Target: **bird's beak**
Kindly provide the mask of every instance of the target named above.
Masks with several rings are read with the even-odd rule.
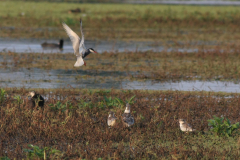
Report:
[[[84,64],[86,67],[86,62],[84,60]]]
[[[98,54],[98,52],[95,51],[93,52]]]

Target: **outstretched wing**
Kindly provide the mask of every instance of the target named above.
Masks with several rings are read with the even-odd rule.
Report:
[[[82,56],[82,53],[79,53],[80,39],[78,35],[74,32],[64,23],[62,23],[63,26],[66,32],[70,38],[71,40],[74,51],[74,54],[77,56]]]
[[[80,43],[80,47],[83,47],[83,51],[84,53],[86,49],[84,43],[84,36],[82,26],[82,21],[80,18],[80,25],[81,37],[82,35]]]

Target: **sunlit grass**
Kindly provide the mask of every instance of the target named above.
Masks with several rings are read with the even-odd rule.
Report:
[[[223,41],[225,40],[232,41],[239,38],[239,23],[240,11],[239,7],[231,6],[191,6],[159,5],[145,5],[123,4],[98,4],[64,3],[32,2],[1,1],[0,10],[1,28],[0,33],[1,37],[26,37],[37,38],[42,37],[46,38],[53,37],[57,38],[68,37],[62,27],[61,23],[64,21],[72,28],[79,33],[79,19],[83,18],[83,26],[85,33],[87,39],[113,39],[136,40],[154,40],[163,41],[172,40],[191,41],[196,39],[201,40]],[[79,8],[83,11],[78,14],[74,14],[67,12],[71,9],[75,9]],[[45,27],[52,27],[50,29]],[[10,28],[14,26],[16,28]]]
[[[26,94],[30,90],[23,88],[18,89],[12,88],[4,88],[8,96],[4,97],[4,102],[1,106],[1,127],[0,132],[2,136],[2,144],[0,148],[5,154],[0,153],[0,157],[8,157],[11,159],[17,158],[21,159],[31,156],[22,151],[33,152],[33,146],[38,149],[33,153],[39,153],[39,157],[43,156],[45,150],[54,149],[58,152],[62,159],[75,159],[80,158],[93,159],[96,157],[105,159],[109,159],[109,157],[121,159],[130,159],[133,157],[137,159],[147,158],[152,159],[169,159],[173,158],[210,159],[224,156],[231,159],[236,159],[239,155],[239,130],[233,133],[232,137],[218,136],[211,132],[207,120],[212,119],[214,115],[219,116],[223,115],[229,118],[232,124],[239,121],[239,94],[230,93],[222,94],[211,92],[190,92],[168,91],[143,91],[117,90],[113,89],[109,90],[65,89],[41,89],[35,90],[45,97],[45,104],[44,109],[29,109]],[[121,120],[121,116],[125,108],[125,103],[132,99],[132,106],[131,111],[136,123],[129,129],[123,128]],[[195,133],[181,133],[177,120],[184,117],[198,131]],[[109,111],[115,111],[117,118],[117,126],[109,128],[106,121],[108,116]],[[15,99],[16,95],[21,99],[20,103]],[[117,104],[116,98],[121,101],[122,105]],[[50,152],[46,152],[46,156],[50,156]]]
[[[197,16],[201,16],[201,14],[209,14],[209,16],[227,16],[236,15],[240,14],[240,8],[236,6],[195,6],[173,5],[150,5],[128,4],[101,4],[91,3],[87,4],[77,3],[65,3],[33,2],[13,1],[15,2],[7,1],[0,1],[0,16],[7,16],[16,17],[22,15],[24,12],[24,16],[35,17],[39,18],[45,16],[55,18],[75,18],[83,15],[85,13],[87,17],[98,18],[103,18],[107,16],[112,17],[121,17],[136,18],[140,16],[153,16],[157,17],[162,16],[170,16],[178,18],[183,18],[190,15]],[[83,12],[79,14],[68,14],[68,10],[77,8],[80,8]]]

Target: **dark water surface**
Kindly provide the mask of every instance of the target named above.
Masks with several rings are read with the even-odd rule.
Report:
[[[198,44],[201,45],[205,42],[195,42],[192,48],[185,48],[183,43],[183,47],[173,48],[165,47],[160,43],[162,42],[154,42],[146,41],[148,42],[130,41],[99,41],[95,40],[97,41],[85,41],[85,46],[88,48],[94,48],[97,52],[101,53],[106,51],[108,52],[115,51],[113,52],[135,51],[146,51],[150,50],[154,52],[160,52],[164,50],[169,52],[173,51],[184,52],[197,52],[198,50],[196,47]],[[60,40],[47,40],[47,41],[43,39],[12,39],[0,38],[0,52],[7,52],[9,51],[19,53],[60,53],[73,53],[73,50],[72,45],[69,39],[65,40],[64,43],[63,50],[59,50],[58,48],[52,49],[45,49],[41,47],[41,44],[45,42],[58,44]],[[215,42],[207,42],[206,45],[215,45]],[[172,44],[173,42],[170,41],[166,43]]]
[[[238,83],[219,81],[190,81],[168,82],[158,82],[149,80],[145,81],[131,81],[123,78],[128,73],[120,72],[94,71],[70,70],[50,70],[48,71],[40,69],[33,69],[29,70],[25,69],[20,69],[16,71],[4,70],[0,70],[0,87],[10,87],[43,88],[72,88],[104,89],[108,89],[112,88],[119,89],[129,89],[152,90],[169,90],[192,91],[211,91],[220,92],[218,91],[227,92],[232,92],[236,93],[240,92],[240,86]]]

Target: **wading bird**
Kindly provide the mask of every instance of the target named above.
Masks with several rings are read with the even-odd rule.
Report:
[[[28,93],[28,97],[29,95],[31,97],[31,101],[29,102],[32,104],[30,104],[32,108],[35,108],[33,107],[38,106],[42,108],[44,107],[44,99],[40,94],[33,92],[35,91],[31,91]],[[37,106],[36,104],[37,102]]]
[[[134,124],[134,117],[131,115],[130,110],[130,106],[127,102],[126,107],[126,108],[123,115],[122,116],[122,121],[125,126],[129,127]]]
[[[59,40],[59,44],[53,43],[49,43],[45,42],[41,44],[42,48],[45,49],[55,49],[60,48],[58,49],[63,49],[63,45],[64,41],[65,40],[61,39]]]
[[[75,64],[74,63],[74,67],[79,67],[83,65],[83,63],[86,67],[86,62],[82,59],[84,58],[91,53],[98,53],[91,48],[87,49],[85,48],[84,41],[84,36],[82,28],[82,22],[80,18],[80,26],[81,36],[82,34],[81,40],[78,35],[74,32],[64,23],[62,23],[62,24],[64,28],[71,40],[73,46],[74,52],[74,53],[77,57],[77,60]],[[79,52],[79,48],[82,48],[82,51]]]
[[[108,117],[108,118],[107,122],[108,126],[114,126],[116,124],[116,120],[117,118],[115,116],[114,112],[111,111]]]
[[[179,122],[181,131],[185,132],[189,132],[196,131],[196,130],[191,128],[193,127],[189,124],[183,119],[179,119]]]

